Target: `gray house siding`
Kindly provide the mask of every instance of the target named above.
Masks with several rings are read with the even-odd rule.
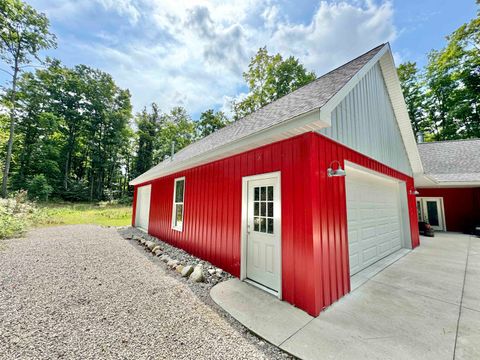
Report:
[[[411,167],[401,136],[379,64],[377,63],[348,94],[332,112],[332,126],[319,131],[320,133],[393,168],[408,175],[412,175]]]

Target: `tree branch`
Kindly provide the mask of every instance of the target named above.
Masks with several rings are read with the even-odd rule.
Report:
[[[0,68],[0,71],[4,72],[11,76],[13,76],[13,73],[11,73],[6,70]]]

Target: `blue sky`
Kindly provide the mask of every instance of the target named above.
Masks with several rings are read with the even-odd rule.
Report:
[[[477,9],[474,0],[420,0],[374,1],[350,0],[340,1],[232,0],[226,1],[214,0],[29,0],[31,5],[51,18],[52,30],[58,37],[58,49],[47,52],[49,56],[56,57],[69,66],[81,63],[110,72],[119,86],[130,89],[135,112],[154,101],[165,111],[176,105],[185,106],[195,119],[202,110],[213,108],[228,111],[231,99],[241,99],[248,90],[243,83],[242,73],[247,67],[250,58],[260,46],[267,45],[269,51],[299,57],[300,61],[319,75],[368,50],[383,42],[390,41],[397,62],[415,61],[421,66],[425,65],[427,51],[444,46],[444,38],[461,24],[474,17]]]

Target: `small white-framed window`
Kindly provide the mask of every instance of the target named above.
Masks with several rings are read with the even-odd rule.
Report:
[[[172,229],[179,231],[182,231],[183,227],[184,205],[185,180],[185,177],[175,179],[174,184],[173,208],[172,211]]]

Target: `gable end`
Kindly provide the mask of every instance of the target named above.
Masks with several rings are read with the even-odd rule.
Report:
[[[319,130],[320,133],[337,141],[396,170],[408,175],[412,175],[412,170],[409,159],[385,82],[380,64],[377,62],[364,76],[346,95],[343,99],[332,111],[332,122],[331,127]]]

